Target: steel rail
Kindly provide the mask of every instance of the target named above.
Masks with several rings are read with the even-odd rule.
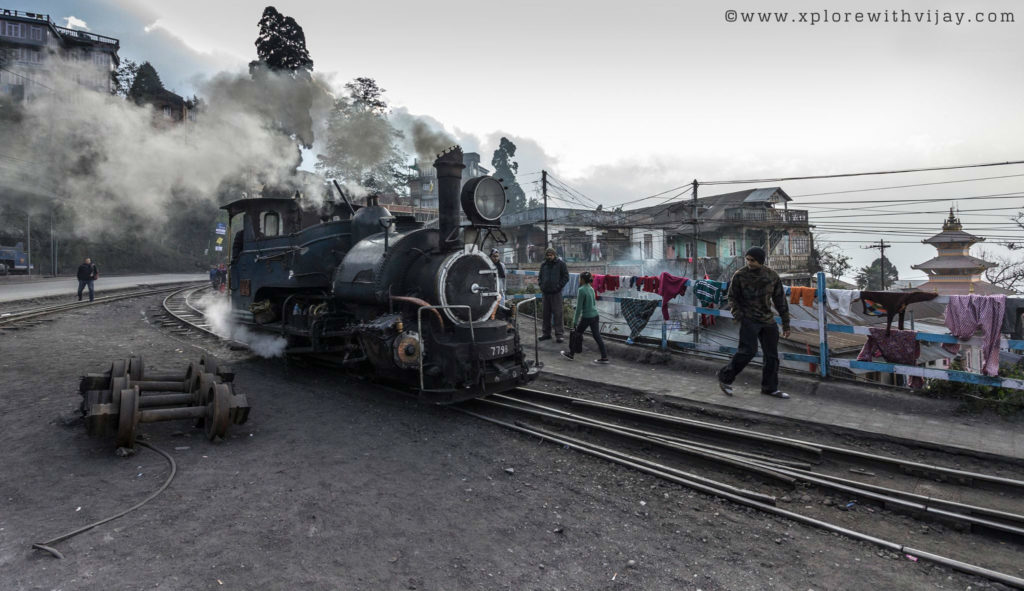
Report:
[[[89,302],[75,302],[9,313],[0,318],[0,327],[30,319],[89,306],[109,303],[120,300],[159,294],[181,289],[180,284],[170,287],[125,293],[99,297]]]
[[[546,418],[558,420],[584,426],[614,434],[623,437],[648,443],[698,458],[726,464],[743,471],[755,473],[763,477],[774,479],[791,486],[796,482],[794,478],[782,475],[775,470],[762,468],[752,463],[735,460],[720,453],[698,449],[688,446],[655,439],[627,432],[613,425],[579,419],[531,409],[526,409],[487,399],[481,399],[480,402],[486,403],[499,407],[511,409]]]
[[[966,471],[868,453],[826,444],[821,444],[793,438],[765,434],[743,429],[678,417],[616,405],[588,400],[526,388],[517,388],[518,391],[555,398],[576,405],[605,409],[616,413],[646,418],[675,425],[696,428],[711,432],[748,437],[779,443],[801,445],[821,450],[825,453],[854,458],[871,463],[893,466],[905,471],[936,474],[965,483],[982,482],[994,486],[1013,489],[1024,492],[1024,481],[987,474]]]
[[[787,510],[738,494],[727,489],[683,478],[617,457],[617,453],[607,453],[598,446],[593,446],[562,436],[552,434],[541,429],[506,422],[457,407],[449,407],[455,410],[518,432],[558,444],[574,450],[660,477],[704,493],[820,529],[876,545],[894,552],[906,554],[1017,588],[1024,589],[1024,578],[986,568],[929,552],[916,549],[908,545],[890,541]]]
[[[945,509],[929,505],[918,499],[908,499],[898,494],[904,492],[892,489],[870,490],[859,482],[819,475],[809,470],[780,465],[771,458],[757,459],[735,455],[731,450],[718,447],[701,453],[688,445],[674,444],[660,435],[607,423],[571,413],[534,404],[529,405],[546,410],[536,410],[484,399],[482,402],[545,418],[559,420],[656,445],[723,464],[768,477],[763,470],[774,471],[793,480],[782,480],[787,484],[793,485],[798,480],[861,498],[869,499],[891,509],[898,509],[918,517],[933,520],[950,520],[1024,538],[1024,529],[1015,525],[974,516],[950,509],[967,509],[967,505],[953,506],[945,505]],[[979,509],[1009,517],[1010,522],[1024,519],[1023,517],[984,508]],[[514,397],[496,395],[502,398],[518,402]]]
[[[214,332],[208,325],[203,325],[195,323],[184,316],[180,307],[171,305],[176,302],[179,297],[183,306],[192,307],[188,302],[188,296],[198,291],[211,288],[208,286],[202,286],[194,287],[190,286],[170,294],[164,298],[162,305],[163,309],[177,321],[220,339],[222,337]],[[205,318],[205,313],[197,310],[194,314],[190,312],[187,314],[196,315]]]

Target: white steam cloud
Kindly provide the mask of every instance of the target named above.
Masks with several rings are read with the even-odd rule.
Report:
[[[0,123],[2,137],[24,139],[6,148],[11,155],[35,166],[0,170],[5,186],[34,186],[61,201],[76,215],[76,231],[91,238],[106,231],[122,231],[128,223],[155,231],[166,220],[168,208],[177,199],[205,200],[217,204],[241,197],[242,192],[255,197],[266,187],[301,192],[315,203],[321,197],[325,187],[316,175],[294,173],[301,159],[298,144],[313,144],[313,117],[322,117],[332,100],[324,85],[314,77],[292,77],[261,70],[255,77],[222,74],[203,84],[201,92],[203,105],[193,121],[176,122],[150,107],[84,87],[76,79],[103,86],[106,74],[88,65],[54,59],[49,60],[52,75],[36,72],[30,89],[35,96],[24,104],[23,118]]]
[[[220,337],[237,341],[246,345],[255,353],[261,357],[270,358],[282,356],[288,342],[283,337],[258,333],[233,321],[231,314],[231,306],[228,300],[224,296],[213,294],[207,294],[197,302],[197,306],[202,310],[213,330]]]

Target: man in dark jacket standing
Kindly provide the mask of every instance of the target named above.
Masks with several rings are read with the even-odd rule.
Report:
[[[539,286],[543,295],[543,334],[539,340],[550,340],[553,326],[557,342],[562,344],[564,335],[562,297],[561,292],[569,280],[569,274],[566,263],[557,256],[555,250],[550,247],[546,249],[545,260],[541,265],[539,273]]]
[[[777,273],[765,266],[766,253],[761,247],[752,247],[745,253],[746,266],[736,271],[729,283],[728,292],[728,304],[735,319],[740,325],[738,350],[729,363],[718,372],[719,386],[724,393],[731,396],[733,392],[732,382],[757,353],[759,341],[763,352],[763,369],[761,387],[762,394],[788,399],[789,395],[778,388],[779,357],[778,350],[779,330],[775,322],[772,304],[778,312],[782,322],[782,337],[788,337],[790,333],[790,315],[782,284]]]
[[[77,270],[77,276],[79,283],[77,293],[78,297],[78,301],[82,301],[84,287],[88,286],[89,294],[89,302],[94,301],[94,282],[98,277],[98,267],[92,263],[90,258],[87,257]]]

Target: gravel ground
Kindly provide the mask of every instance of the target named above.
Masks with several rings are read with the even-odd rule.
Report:
[[[288,367],[284,361],[241,358],[227,350],[213,350],[230,360],[253,409],[248,424],[234,427],[225,441],[214,445],[184,422],[144,425],[148,441],[174,455],[179,473],[166,492],[136,512],[56,545],[67,556],[63,561],[29,548],[32,542],[43,541],[126,508],[158,488],[169,474],[165,459],[146,449],[127,459],[114,456],[113,441],[89,439],[80,422],[67,421],[78,404],[77,376],[104,369],[115,358],[142,353],[152,369],[180,370],[203,351],[149,324],[146,315],[160,300],[153,297],[88,308],[34,328],[0,334],[0,369],[6,380],[0,403],[0,582],[2,589],[584,589],[983,589],[1001,586],[746,509],[440,408],[425,406],[324,369]]]

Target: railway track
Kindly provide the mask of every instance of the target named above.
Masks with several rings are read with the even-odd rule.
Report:
[[[1002,476],[962,470],[831,445],[773,435],[522,387],[512,392],[465,403],[453,409],[475,417],[722,498],[775,515],[872,544],[897,554],[929,561],[1024,590],[1024,578],[975,564],[994,560],[1008,570],[1019,568],[1018,549],[1024,542],[1024,481]],[[923,544],[918,529],[949,527],[977,540],[977,549],[964,559],[944,556],[934,536]],[[842,524],[814,509],[824,506],[826,514],[837,510],[862,512],[855,521],[848,513]],[[782,508],[779,500],[799,497],[804,510]],[[892,525],[891,513],[906,519],[905,533]],[[899,534],[912,542],[891,540]],[[885,486],[876,483],[889,479]]]
[[[1024,498],[1024,481],[992,474],[973,472],[831,445],[768,434],[521,387],[506,395],[497,395],[451,407],[457,411],[700,491],[784,518],[875,545],[889,552],[928,561],[1024,590],[1024,578],[928,550],[915,543],[889,540],[886,534],[871,534],[804,512],[779,507],[780,499],[796,491],[851,500],[839,503],[839,509],[877,507],[878,516],[882,511],[910,517],[912,523],[940,524],[976,534],[985,547],[1007,553],[1005,540],[1010,540],[1012,554],[1024,543],[1024,512],[1019,499]],[[163,308],[173,321],[217,337],[195,300],[210,288],[204,286],[179,289],[165,298]],[[929,494],[918,492],[911,486],[882,486],[865,480],[887,476],[903,476],[902,482],[927,479]],[[540,426],[537,422],[591,435],[586,439]],[[984,551],[969,560],[984,561]],[[953,500],[967,496],[978,500]]]
[[[162,308],[167,317],[165,321],[161,322],[161,326],[168,327],[184,325],[186,331],[193,329],[220,338],[214,330],[213,326],[207,319],[205,314],[198,306],[197,301],[204,295],[213,293],[212,287],[208,284],[197,286],[192,286],[177,290],[165,297],[162,303]]]
[[[0,330],[9,329],[16,329],[37,324],[42,317],[91,306],[105,304],[126,299],[161,294],[181,290],[181,284],[157,288],[150,288],[111,295],[98,297],[93,301],[80,301],[50,305],[5,314],[0,317]]]

